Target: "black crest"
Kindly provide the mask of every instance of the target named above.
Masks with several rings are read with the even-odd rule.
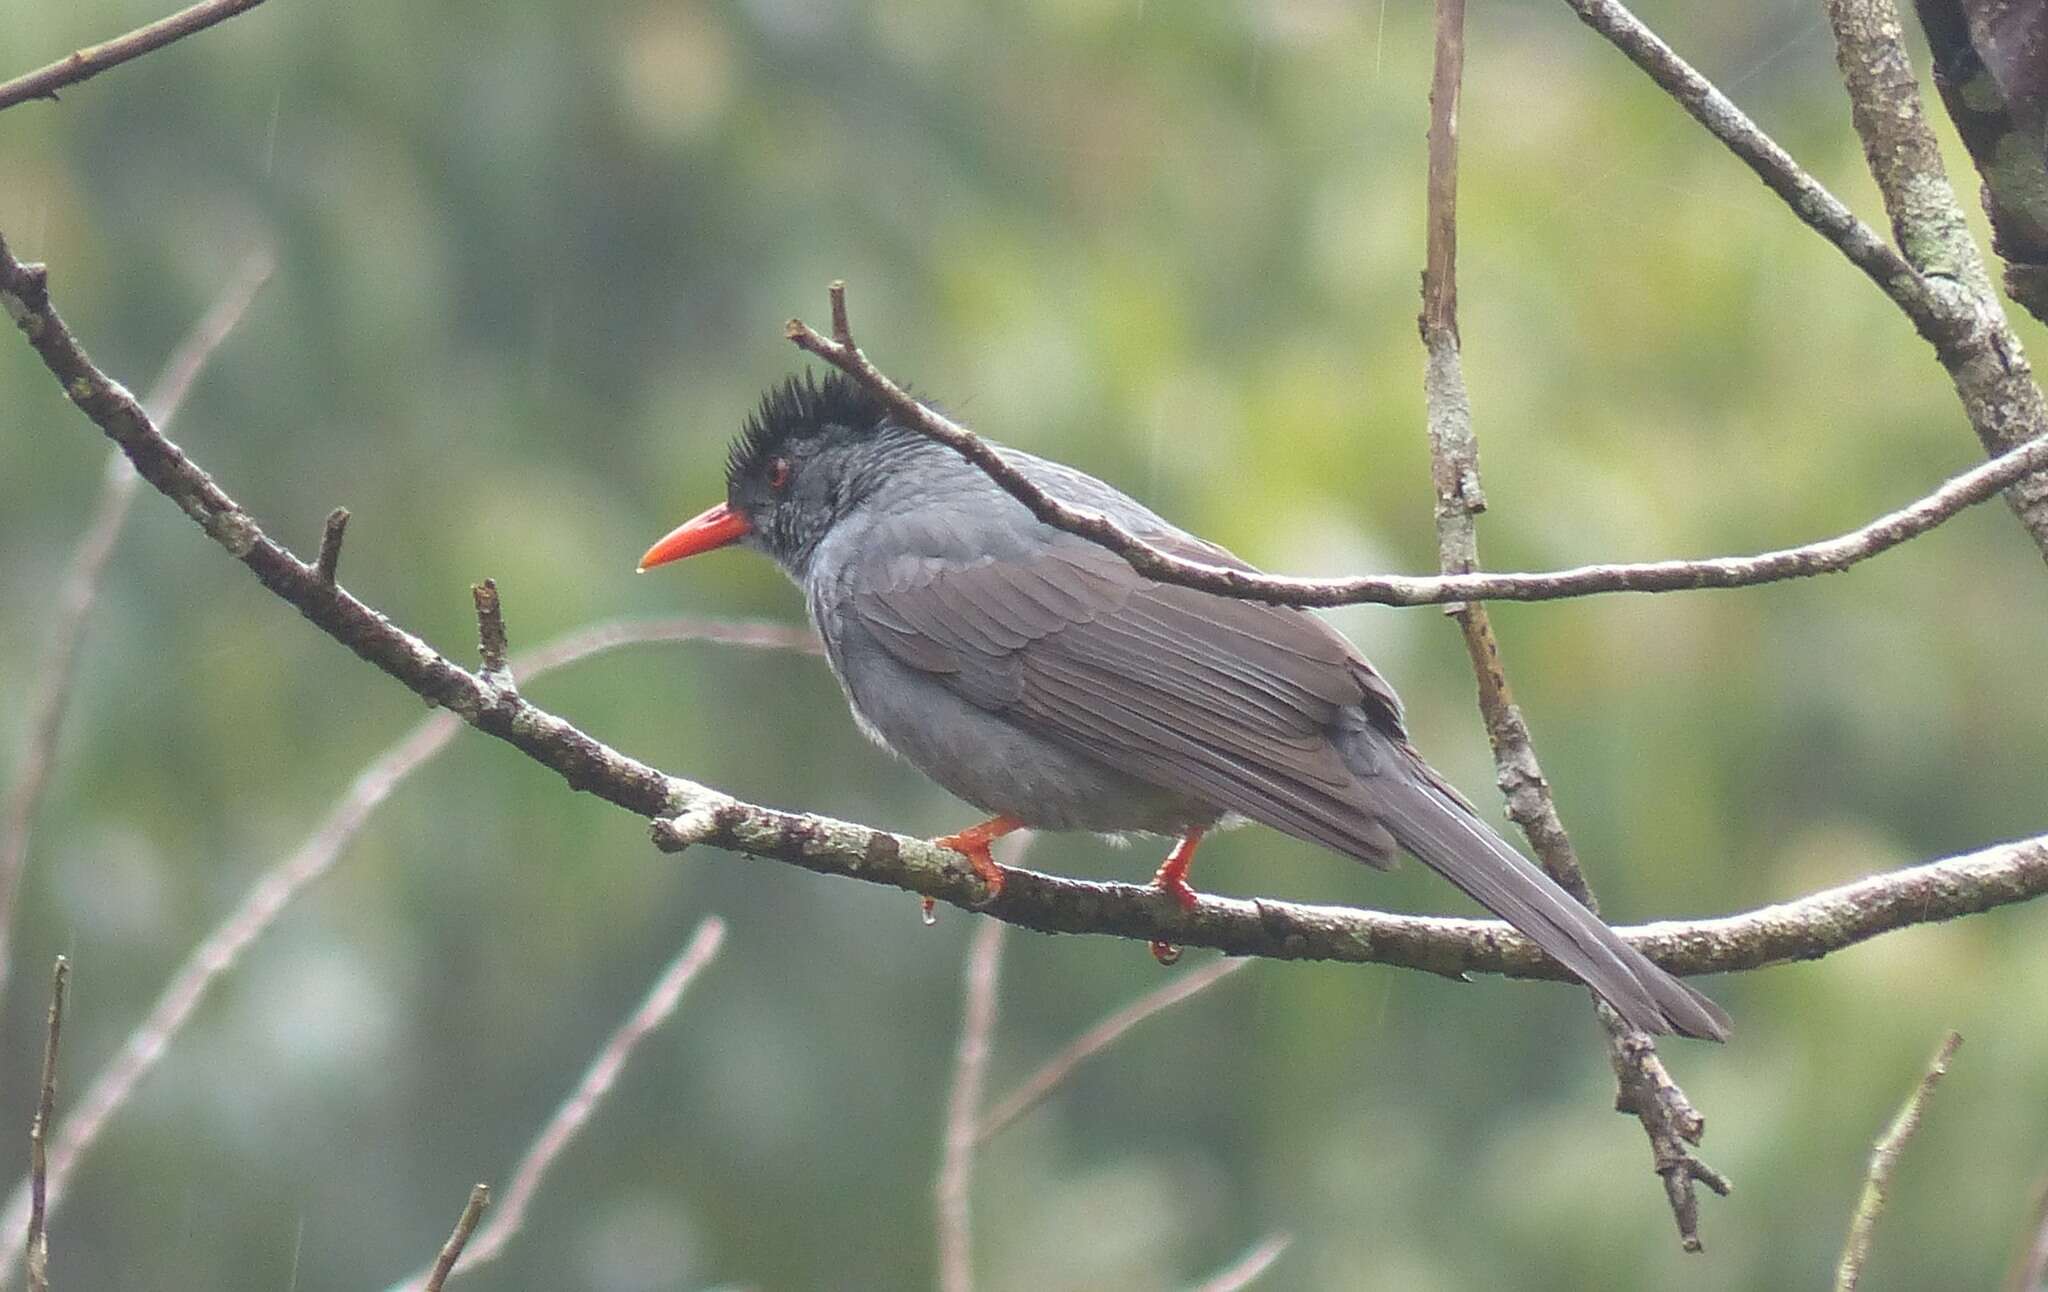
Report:
[[[749,416],[728,454],[728,482],[742,479],[767,457],[788,451],[792,440],[815,434],[829,426],[865,435],[887,416],[887,406],[842,373],[832,371],[819,382],[809,370],[778,382],[764,394],[757,410]]]

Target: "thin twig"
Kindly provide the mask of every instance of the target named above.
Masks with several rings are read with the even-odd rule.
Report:
[[[328,874],[377,809],[411,775],[445,748],[463,726],[452,714],[440,713],[426,718],[358,775],[348,791],[293,853],[261,875],[232,912],[191,951],[113,1059],[92,1081],[59,1128],[49,1154],[48,1205],[53,1212],[62,1202],[69,1181],[106,1126],[173,1045],[213,986],[239,964],[243,954],[311,884]],[[521,675],[534,681],[552,670],[614,649],[656,643],[704,642],[817,654],[819,646],[810,631],[780,624],[718,621],[681,617],[643,622],[623,621],[590,626],[520,656],[513,662]],[[29,1208],[27,1180],[15,1189],[0,1216],[0,1232],[18,1232]],[[11,1283],[7,1267],[0,1264],[0,1289]]]
[[[528,1209],[553,1164],[590,1122],[640,1044],[673,1016],[689,986],[719,952],[727,926],[714,915],[702,921],[682,951],[663,970],[637,1008],[608,1039],[570,1095],[564,1100],[521,1158],[490,1222],[477,1234],[453,1272],[465,1275],[498,1257],[521,1229]],[[393,1292],[424,1292],[425,1271],[395,1286]]]
[[[69,969],[67,958],[58,955],[54,964],[39,1098],[30,1133],[30,1210],[28,1215],[25,1265],[30,1292],[48,1292],[48,1254],[46,1191],[47,1164],[45,1146],[54,1111],[57,1066]]]
[[[468,1200],[455,1227],[426,1276],[421,1292],[441,1292],[444,1283],[464,1249],[490,1199],[490,1187],[482,1182],[472,1187]]]
[[[58,597],[54,629],[45,659],[30,693],[31,716],[26,728],[18,775],[0,811],[0,999],[4,997],[11,966],[11,931],[35,815],[54,769],[58,739],[70,699],[84,635],[108,565],[135,493],[137,477],[118,447],[110,452],[102,491],[93,516],[69,564]],[[159,426],[169,426],[208,361],[240,320],[275,266],[270,251],[262,249],[245,257],[220,296],[174,350],[144,401]]]
[[[977,1144],[985,1144],[1048,1098],[1082,1063],[1110,1047],[1140,1023],[1203,992],[1252,963],[1249,959],[1223,958],[1180,975],[1104,1018],[1049,1060],[981,1118],[976,1135]]]
[[[1427,242],[1419,330],[1426,351],[1425,394],[1441,570],[1448,575],[1469,572],[1479,564],[1476,515],[1485,509],[1476,439],[1462,367],[1456,308],[1456,209],[1458,154],[1458,113],[1464,50],[1464,0],[1437,0],[1428,143]],[[1513,698],[1497,641],[1482,603],[1461,603],[1449,608],[1459,623],[1477,683],[1477,697],[1511,819],[1519,825],[1546,869],[1573,897],[1597,913],[1599,908],[1541,769],[1526,720]],[[1662,1064],[1651,1037],[1631,1027],[1595,993],[1593,999],[1617,1081],[1617,1108],[1638,1118],[1651,1144],[1654,1169],[1662,1181],[1686,1252],[1700,1252],[1695,1182],[1726,1195],[1728,1180],[1687,1151],[1704,1135],[1705,1121]]]
[[[33,98],[57,99],[57,91],[90,78],[114,66],[133,59],[251,9],[264,0],[205,0],[184,10],[100,44],[82,49],[41,68],[0,85],[0,111]]]
[[[351,514],[346,508],[338,507],[331,511],[325,523],[315,563],[316,576],[325,583],[333,584],[338,576],[338,567],[346,530]]]
[[[1836,1271],[1835,1292],[1855,1292],[1870,1251],[1876,1224],[1886,1203],[1889,1187],[1901,1155],[1919,1129],[1926,1104],[1943,1077],[1963,1038],[1952,1030],[1943,1039],[1927,1069],[1875,1147],[1870,1159],[1865,1184],[1852,1218],[1845,1245]]]
[[[1292,1242],[1291,1234],[1279,1232],[1266,1237],[1231,1265],[1198,1285],[1194,1292],[1241,1292],[1259,1279],[1280,1259]]]
[[[494,580],[488,578],[471,587],[478,623],[481,673],[484,678],[505,686],[512,685],[512,676],[507,668],[508,640],[499,594]]]
[[[1041,490],[988,442],[919,401],[875,367],[853,343],[825,337],[797,319],[788,322],[785,333],[797,346],[841,370],[888,406],[901,424],[954,449],[1045,523],[1094,542],[1118,554],[1146,577],[1219,595],[1286,605],[1325,607],[1363,603],[1409,606],[1451,603],[1469,599],[1544,601],[1618,592],[1648,593],[1740,588],[1843,571],[1933,529],[1955,515],[2048,467],[2048,437],[2037,439],[1952,479],[1929,495],[1844,534],[1796,547],[1742,556],[1627,563],[1600,563],[1554,571],[1510,573],[1468,572],[1434,576],[1368,575],[1323,579],[1268,574],[1215,566],[1162,552],[1103,513],[1064,502]],[[833,297],[835,307],[843,308],[843,292]]]
[[[964,963],[962,1020],[945,1115],[941,1164],[935,1181],[935,1199],[939,1287],[942,1292],[972,1292],[971,1190],[978,1121],[994,1026],[1004,924],[986,919],[978,924]]]

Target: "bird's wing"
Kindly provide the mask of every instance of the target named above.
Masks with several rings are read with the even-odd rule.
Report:
[[[963,562],[924,553],[959,548],[935,531],[944,519],[926,515],[871,550],[895,553],[854,565],[847,605],[886,652],[1011,723],[1168,789],[1245,816],[1374,865],[1387,866],[1397,848],[1410,852],[1529,936],[1603,996],[1635,1027],[1723,1039],[1728,1018],[1714,1003],[1653,965],[1490,828],[1408,745],[1394,694],[1345,639],[1307,612],[1205,594],[1144,579],[1116,556],[1092,544],[1053,540]],[[1159,545],[1205,561],[1242,565],[1221,549],[1173,535]]]
[[[1346,640],[1307,612],[1215,596],[1145,579],[1114,554],[1087,542],[1036,544],[1017,555],[961,561],[920,554],[915,532],[872,547],[893,554],[860,563],[850,584],[849,608],[888,653],[1011,723],[1154,783],[1379,865],[1389,861],[1393,841],[1361,807],[1359,779],[1331,743],[1340,712],[1360,707],[1394,741],[1403,739],[1398,699]],[[1153,540],[1198,560],[1246,567],[1228,552],[1178,535]]]

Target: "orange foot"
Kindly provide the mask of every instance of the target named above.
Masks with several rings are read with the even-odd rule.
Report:
[[[1177,842],[1155,874],[1154,886],[1171,895],[1184,911],[1192,911],[1197,904],[1197,895],[1186,881],[1186,876],[1205,829],[1197,827],[1190,830]],[[1172,966],[1181,958],[1181,949],[1170,942],[1155,940],[1150,945],[1152,955],[1162,966]]]
[[[1205,832],[1203,827],[1190,830],[1179,840],[1156,872],[1153,885],[1173,896],[1184,911],[1192,911],[1198,902],[1197,895],[1187,882],[1186,877],[1198,845]]]
[[[991,841],[1021,828],[1023,823],[1007,816],[998,816],[960,832],[937,838],[931,841],[936,845],[959,853],[965,857],[989,891],[983,904],[994,901],[1001,893],[1005,880],[1005,872],[990,856]]]

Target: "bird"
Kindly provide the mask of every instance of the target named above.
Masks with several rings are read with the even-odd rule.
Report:
[[[1205,832],[1248,819],[1381,870],[1406,851],[1537,944],[1637,1029],[1725,1041],[1731,1021],[1712,1000],[1652,963],[1501,836],[1412,745],[1399,697],[1355,645],[1314,613],[1153,581],[1100,544],[1044,523],[975,464],[908,425],[867,388],[835,370],[821,381],[806,372],[774,384],[742,424],[726,459],[726,498],[666,534],[639,559],[639,571],[735,544],[767,554],[797,586],[861,731],[990,818],[933,842],[964,855],[995,899],[1004,880],[989,843],[1016,829],[1159,835],[1175,840],[1153,883],[1188,910],[1199,902],[1187,872]],[[1049,496],[1108,516],[1158,550],[1215,566],[1253,570],[1233,553],[1179,528],[1108,483],[1068,466],[989,441],[1001,459]]]

